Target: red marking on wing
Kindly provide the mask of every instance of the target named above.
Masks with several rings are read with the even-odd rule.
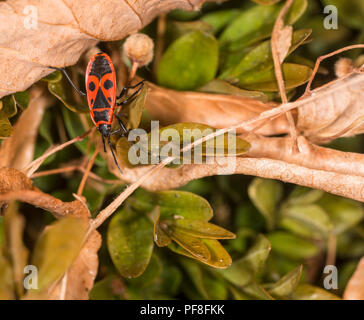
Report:
[[[100,85],[98,77],[94,75],[88,75],[87,73],[86,78],[86,88],[88,104],[90,110],[92,110],[96,97]],[[93,87],[94,91],[90,89],[90,83],[92,88]],[[92,83],[94,84],[92,87]]]

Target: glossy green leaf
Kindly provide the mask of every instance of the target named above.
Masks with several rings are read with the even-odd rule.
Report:
[[[118,277],[114,274],[110,274],[112,275],[109,275],[103,279],[95,283],[90,292],[89,296],[90,300],[117,300],[119,296],[115,293],[113,289],[115,281],[117,281]]]
[[[268,229],[270,230],[274,227],[275,223],[275,213],[278,203],[281,199],[283,190],[280,182],[273,180],[264,179],[260,178],[255,178],[249,186],[248,190],[248,194],[250,198],[254,204],[262,214],[265,217]]]
[[[339,300],[341,299],[337,296],[324,289],[307,284],[299,284],[297,288],[293,293],[291,297],[295,300]]]
[[[0,112],[0,138],[6,138],[11,136],[12,132],[12,128],[11,124],[6,115],[1,109]]]
[[[206,221],[210,220],[214,214],[209,203],[203,198],[190,192],[173,190],[168,191],[150,192],[139,188],[135,193],[131,203],[134,208],[141,211],[150,212],[158,205],[161,209],[161,218],[171,218],[180,216],[186,219],[194,219]]]
[[[300,237],[294,235],[290,233],[282,231],[276,231],[267,235],[267,236],[272,246],[272,250],[277,253],[292,259],[304,259],[309,258],[314,256],[319,253],[319,248],[311,242]]]
[[[285,19],[285,23],[289,25],[291,25],[295,23],[304,13],[306,10],[308,5],[308,1],[306,0],[294,0],[293,4],[292,5],[288,11],[286,16]]]
[[[55,222],[48,228],[44,232],[37,242],[33,253],[32,262],[38,269],[38,289],[42,290],[47,288],[56,280],[65,273],[79,253],[82,247],[83,241],[87,231],[88,223],[82,219],[70,217],[67,217]]]
[[[299,266],[281,278],[280,280],[273,284],[265,287],[269,292],[272,295],[276,297],[281,298],[287,297],[293,293],[293,292],[296,288],[299,282],[301,276],[302,270],[302,265]]]
[[[344,232],[358,224],[363,219],[364,215],[363,207],[360,203],[353,200],[348,199],[326,193],[319,201],[318,204],[323,207],[329,216],[334,226],[334,232],[337,234]]]
[[[112,218],[108,227],[107,234],[107,246],[112,260],[115,266],[122,276],[129,278],[139,277],[146,269],[150,261],[153,249],[153,226],[145,215],[127,208],[122,209],[117,211]]]
[[[276,81],[274,69],[270,67],[266,69],[248,72],[244,74],[238,78],[239,82],[239,86],[245,89],[252,90],[259,90],[263,91],[272,92],[278,91],[278,86]],[[292,89],[297,87],[307,82],[310,77],[312,72],[312,68],[302,65],[295,64],[289,63],[283,63],[282,68],[283,76],[285,81],[286,89]]]
[[[243,37],[247,35],[252,35],[261,28],[265,25],[271,25],[271,28],[279,12],[280,7],[276,6],[261,6],[257,5],[243,11],[228,25],[221,35],[219,39],[222,44],[229,43],[238,40]]]
[[[271,50],[271,42],[272,41],[268,40],[263,42],[254,48],[250,51],[241,59],[239,63],[232,68],[223,72],[220,78],[233,79],[240,76],[246,72],[254,69],[255,70],[265,69],[273,65],[273,60]],[[303,43],[307,40],[311,33],[311,29],[301,29],[293,32],[292,37],[292,42],[289,50],[287,56],[295,50]]]
[[[263,92],[255,91],[244,90],[238,87],[234,86],[228,82],[220,79],[214,79],[198,89],[197,91],[205,92],[210,93],[225,94],[244,97],[258,100],[263,102],[267,102],[268,98]]]
[[[259,235],[253,245],[248,251],[244,257],[240,259],[234,261],[230,268],[224,270],[220,273],[229,281],[233,284],[239,286],[244,286],[251,282],[255,275],[260,270],[267,258],[269,254],[270,250],[270,244],[266,237]]]
[[[188,235],[177,230],[172,230],[160,223],[162,229],[171,239],[177,243],[184,249],[189,253],[195,257],[195,258],[204,262],[208,261],[212,257],[209,250],[202,240]]]
[[[128,115],[128,120],[127,129],[134,129],[139,128],[139,126],[142,116],[146,101],[147,96],[148,88],[147,84],[144,84],[143,88],[136,97],[126,104],[126,111]]]
[[[227,9],[225,10],[220,10],[208,13],[201,17],[201,20],[207,23],[212,26],[215,33],[217,33],[223,29],[227,24],[233,20],[239,15],[241,11],[237,9]]]
[[[218,65],[218,45],[216,39],[211,35],[198,31],[194,31],[181,37],[172,43],[162,57],[160,62],[157,76],[159,85],[179,90],[191,90],[201,86],[213,79],[216,73]]]
[[[327,237],[333,229],[333,225],[327,213],[320,206],[313,204],[309,205],[297,205],[285,206],[281,211],[281,216],[284,218],[289,218],[294,220],[298,223],[310,229],[314,233],[318,233]]]
[[[204,277],[204,281],[206,289],[209,293],[209,299],[214,300],[226,300],[228,295],[228,290],[226,284],[224,280],[220,278],[216,278],[205,272]]]
[[[232,264],[232,260],[229,254],[225,249],[220,243],[220,242],[214,239],[202,239],[203,243],[207,246],[210,252],[210,258],[206,261],[202,261],[205,263],[210,266],[215,268],[224,269],[228,267]]]
[[[178,9],[177,9],[170,11],[168,14],[168,18],[169,18],[180,21],[187,21],[192,20],[196,18],[200,15],[200,11],[196,10],[194,11]]]
[[[162,223],[166,225],[166,226],[173,231],[176,230],[187,234],[193,237],[208,239],[234,239],[235,235],[229,231],[216,225],[203,221],[199,220],[183,219],[171,219],[169,220],[164,220]]]

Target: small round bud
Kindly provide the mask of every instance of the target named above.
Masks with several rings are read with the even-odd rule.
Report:
[[[123,46],[123,50],[125,55],[134,63],[138,63],[139,67],[144,66],[148,64],[152,61],[153,57],[154,44],[152,39],[148,36],[144,34],[138,33],[129,36],[126,40]]]
[[[353,72],[354,68],[352,60],[348,58],[340,58],[335,64],[335,73],[338,79],[345,76],[352,72]]]

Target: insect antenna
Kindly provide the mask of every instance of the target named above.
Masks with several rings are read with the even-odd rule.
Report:
[[[113,149],[111,145],[110,136],[108,136],[108,143],[109,147],[114,159],[114,161],[121,174],[123,174],[123,173],[119,166],[115,155]]]

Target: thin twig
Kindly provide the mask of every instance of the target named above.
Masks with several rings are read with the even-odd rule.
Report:
[[[78,166],[71,166],[67,167],[63,167],[55,169],[41,171],[33,174],[33,175],[30,176],[31,179],[40,177],[45,176],[57,174],[62,173],[71,172],[77,170],[78,170]]]
[[[317,73],[321,62],[326,59],[333,56],[349,50],[360,48],[364,48],[364,44],[357,44],[355,45],[351,45],[337,50],[325,55],[319,57],[316,61],[314,68],[307,85],[303,97],[307,95],[311,92],[311,86],[315,76]]]
[[[82,193],[86,182],[89,174],[96,158],[100,150],[100,145],[98,144],[94,152],[94,153],[89,161],[85,171],[78,189],[77,194],[78,196],[82,196]]]
[[[47,157],[57,152],[74,143],[82,140],[95,130],[95,128],[92,128],[86,132],[82,135],[75,138],[55,147],[50,149],[43,154],[43,155],[36,159],[23,169],[28,177],[32,176],[33,173],[37,170]]]
[[[284,17],[292,4],[294,0],[287,0],[275,22],[272,33],[271,47],[272,49],[272,55],[274,63],[274,68],[277,81],[282,102],[284,104],[288,102],[288,99],[286,93],[284,81],[278,49],[280,29],[284,26]],[[297,133],[294,120],[291,112],[287,112],[286,115],[290,130],[290,135],[292,139],[293,143],[293,147],[296,152],[298,150],[297,143]]]

